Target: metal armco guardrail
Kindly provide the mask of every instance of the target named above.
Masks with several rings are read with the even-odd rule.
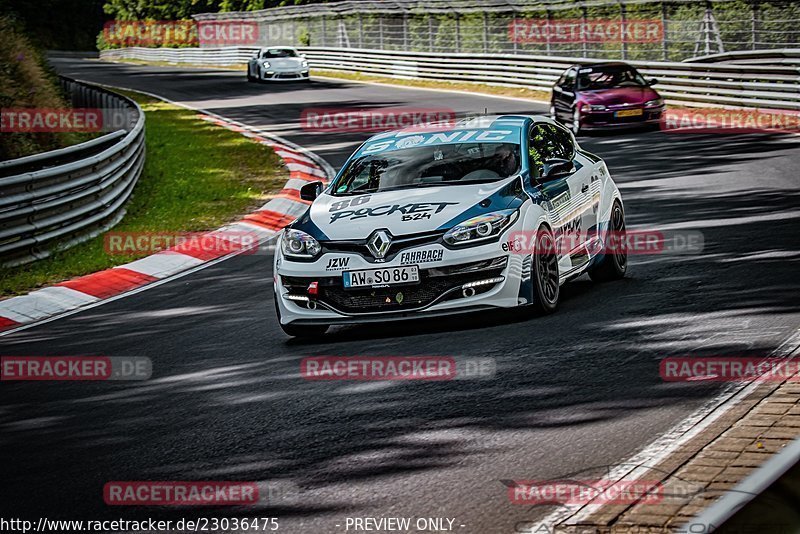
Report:
[[[100,58],[108,60],[131,59],[152,62],[164,62],[180,64],[217,65],[221,66],[236,65],[244,65],[258,49],[253,47],[190,48],[159,48],[131,47],[127,48],[104,50],[100,52]]]
[[[795,48],[791,49],[766,50],[752,51],[740,51],[723,53],[697,57],[685,60],[689,62],[696,62],[709,63],[721,62],[733,64],[770,65],[784,65],[800,67],[800,48]]]
[[[300,49],[307,57],[312,68],[350,72],[358,72],[398,78],[413,78],[459,82],[471,82],[549,90],[560,74],[570,65],[604,61],[579,58],[489,54],[435,54],[416,52],[382,51],[361,49],[308,47]],[[800,59],[800,50],[765,51],[765,58],[758,64],[679,62],[630,62],[648,77],[656,77],[659,82],[657,88],[669,103],[690,106],[732,106],[800,110],[800,67],[788,64],[771,64],[776,52]],[[185,49],[130,48],[102,51],[102,59],[132,59],[189,64],[224,65],[243,65],[257,49],[249,47]],[[752,52],[747,59],[755,59]]]
[[[141,173],[145,157],[145,121],[143,112],[134,101],[104,89],[62,77],[62,83],[70,96],[74,108],[99,108],[107,112],[119,111],[126,121],[119,130],[77,145],[0,163],[0,266],[10,266],[22,264],[46,257],[56,250],[67,248],[95,236],[119,222],[125,213],[125,206]]]

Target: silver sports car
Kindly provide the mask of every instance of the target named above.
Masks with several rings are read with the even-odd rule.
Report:
[[[260,49],[248,62],[247,78],[248,82],[263,81],[276,81],[309,80],[309,68],[307,60],[296,49],[289,47],[270,47]]]

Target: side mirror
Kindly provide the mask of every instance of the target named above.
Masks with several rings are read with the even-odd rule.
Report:
[[[558,158],[553,158],[544,162],[541,180],[544,181],[548,181],[568,176],[575,172],[575,167],[572,161]]]
[[[658,81],[656,78],[652,78],[648,80],[647,81],[648,86],[652,86],[658,83]]]
[[[302,200],[313,201],[322,193],[323,189],[323,184],[319,181],[314,181],[316,182],[311,182],[301,187],[300,192],[300,197]]]

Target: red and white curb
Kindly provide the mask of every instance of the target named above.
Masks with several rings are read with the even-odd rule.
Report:
[[[290,173],[290,178],[284,188],[259,209],[247,215],[241,220],[204,234],[203,239],[231,241],[229,245],[200,250],[193,246],[181,245],[165,250],[123,265],[73,279],[20,296],[0,301],[0,332],[8,333],[20,327],[100,302],[210,262],[241,253],[241,251],[225,252],[235,248],[230,238],[245,233],[255,236],[260,244],[275,236],[279,230],[293,221],[307,209],[309,202],[300,199],[299,190],[305,184],[314,181],[326,182],[335,174],[330,165],[318,156],[288,141],[260,130],[206,111],[194,110],[199,112],[202,119],[232,130],[272,148],[283,160]],[[150,95],[163,100],[158,95]]]

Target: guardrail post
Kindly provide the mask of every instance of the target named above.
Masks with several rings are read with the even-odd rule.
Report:
[[[384,43],[383,14],[379,14],[378,16],[379,28],[379,44],[378,49],[383,50],[384,50]]]
[[[662,38],[663,60],[668,62],[669,56],[668,26],[667,9],[666,2],[662,0],[661,5],[661,11],[662,33]]]
[[[324,47],[326,46],[326,18],[324,14],[321,17],[321,46]]]
[[[359,12],[358,15],[358,46],[359,48],[363,48],[363,16],[361,12]]]
[[[434,41],[433,20],[433,16],[429,13],[427,19],[428,17],[429,43],[429,52],[433,53],[434,49]]]
[[[483,13],[483,52],[488,54],[489,49],[489,45],[488,26],[489,22],[488,21],[488,14],[485,10]]]
[[[751,5],[751,50],[756,50],[757,46],[757,26],[758,10],[758,6],[756,2],[752,2]]]
[[[407,51],[409,49],[408,42],[408,13],[404,11],[402,18],[402,31],[403,45],[403,49]]]
[[[514,34],[511,40],[512,40],[513,52],[515,55],[518,54],[518,39],[516,35],[516,30],[515,28],[514,33]],[[515,12],[515,17],[511,19],[511,24],[515,24],[517,20]]]
[[[455,13],[455,51],[456,53],[460,52],[461,48],[460,37],[460,17],[459,13]]]
[[[550,37],[551,33],[551,13],[549,8],[545,7],[545,13],[546,23],[545,27],[546,31],[546,53],[549,57],[551,54],[551,41]]]
[[[581,6],[581,14],[582,32],[585,36],[584,30],[586,29],[587,19],[587,9],[583,3]],[[585,37],[581,39],[582,47],[582,57],[586,58],[588,55],[587,40]]]
[[[621,31],[621,55],[623,60],[627,60],[628,52],[626,30],[626,9],[624,4],[620,3],[619,6],[620,11]]]

